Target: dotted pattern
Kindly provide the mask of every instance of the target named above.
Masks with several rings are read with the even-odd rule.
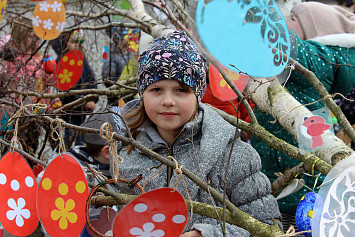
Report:
[[[298,47],[298,54],[296,60],[305,67],[314,73],[330,93],[338,92],[347,95],[351,89],[355,87],[355,68],[346,65],[355,65],[355,48],[346,48],[334,46],[326,46],[314,41],[303,41],[297,38],[298,45],[293,47]],[[262,159],[263,172],[268,176],[272,183],[277,177],[275,173],[284,171],[298,164],[298,161],[278,151],[272,149],[266,144],[252,136],[252,143],[254,147],[258,152]],[[293,71],[286,85],[286,87],[293,96],[302,104],[306,104],[314,102],[320,99],[318,93],[308,80],[296,71]],[[255,114],[260,124],[269,131],[279,138],[283,139],[293,145],[298,146],[297,141],[282,127],[278,124],[273,124],[269,122],[275,120],[269,115],[262,112],[256,107]],[[279,200],[279,205],[281,212],[290,213],[295,213],[298,202],[301,198],[308,190],[305,188],[289,196]],[[312,111],[324,107],[324,103],[321,101],[306,107]],[[315,180],[313,177],[304,177],[307,186],[313,187]],[[320,184],[324,178],[323,174],[319,180],[318,184]]]

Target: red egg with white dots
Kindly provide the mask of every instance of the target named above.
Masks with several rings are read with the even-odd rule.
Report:
[[[45,170],[38,188],[37,206],[39,215],[43,226],[47,232],[49,236],[54,237],[60,236],[73,237],[78,237],[86,223],[85,214],[85,208],[88,195],[88,186],[86,178],[81,166],[79,164],[72,156],[64,154],[55,158],[48,166]]]
[[[188,213],[185,201],[179,192],[171,188],[161,188],[142,194],[127,205],[118,213],[114,222],[113,231],[113,236],[116,237],[140,236],[179,237],[184,230],[187,222]]]
[[[39,220],[36,207],[36,197],[37,185],[35,177],[30,167],[22,156],[16,152],[8,152],[0,161],[0,221],[4,228],[6,230],[13,235],[18,236],[26,236],[31,234],[37,227]]]
[[[66,54],[62,57],[58,64],[56,64],[56,68],[54,74],[54,80],[56,81],[55,86],[61,90],[64,91],[68,90],[74,86],[76,85],[80,78],[83,70],[83,60],[82,53],[78,50],[72,50]]]

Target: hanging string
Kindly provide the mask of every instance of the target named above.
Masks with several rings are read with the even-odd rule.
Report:
[[[321,159],[319,158],[317,159],[316,159],[312,165],[312,176],[315,177],[316,177],[316,179],[314,183],[313,189],[313,193],[314,192],[316,185],[318,181],[319,175],[314,175],[314,169],[316,162],[317,162]]]
[[[306,233],[310,233],[311,231],[311,230],[296,232],[294,227],[291,225],[285,234],[286,235],[281,235],[276,237],[289,237],[301,235]]]
[[[22,99],[22,95],[21,94],[20,99],[21,102],[20,109],[10,118],[9,123],[10,123],[14,120],[15,120],[14,133],[10,143],[10,151],[13,153],[16,146],[21,146],[21,145],[18,140],[18,130],[19,118],[24,115],[25,108],[28,107],[35,107],[36,109],[43,108],[47,108],[47,105],[39,104],[40,103],[34,104],[23,105]]]
[[[16,146],[19,145],[18,138],[17,140],[18,133],[18,129],[19,117],[23,115],[23,107],[21,104],[21,107],[13,116],[10,120],[9,122],[13,120],[15,120],[14,133],[13,137],[12,137],[10,145],[10,149],[11,153],[13,153]]]
[[[177,186],[180,180],[182,180],[190,203],[191,214],[188,225],[190,225],[192,220],[193,212],[193,206],[191,198],[188,191],[186,183],[182,175],[182,168],[185,166],[181,165],[179,166],[177,161],[172,156],[168,156],[167,159],[173,160],[175,163],[175,171],[179,176],[174,185],[172,185],[172,187],[175,191],[177,188]]]
[[[295,67],[296,61],[294,61],[293,64],[292,64],[288,66],[290,69],[289,73],[284,83],[283,87],[285,88],[286,84],[288,81],[290,77],[293,70],[295,70]]]
[[[64,127],[62,124],[65,122],[61,119],[57,118],[52,121],[50,125],[51,131],[51,138],[55,141],[59,141],[59,147],[58,151],[59,155],[67,151],[66,150],[63,136],[64,132]],[[53,125],[55,122],[55,126]]]
[[[146,180],[143,185],[143,190],[145,193],[145,186],[148,181],[153,178],[162,171],[162,170],[165,166],[166,165],[162,165],[161,167],[157,172],[147,179]]]
[[[110,147],[109,149],[110,153],[110,155],[112,158],[112,164],[109,165],[111,165],[113,178],[117,181],[119,176],[119,170],[118,165],[123,163],[124,161],[124,159],[120,156],[118,155],[117,151],[118,145],[118,141],[116,141],[113,137],[113,136],[118,133],[114,132],[112,134],[111,127],[111,126],[109,122],[105,122],[100,128],[100,136],[107,141]]]

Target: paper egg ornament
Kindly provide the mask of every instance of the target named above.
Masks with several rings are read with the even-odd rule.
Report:
[[[227,101],[233,100],[237,97],[236,93],[235,93],[224,79],[220,72],[219,72],[215,66],[211,65],[209,71],[209,76],[211,88],[213,93],[215,97],[219,98],[220,100]],[[244,74],[240,74],[238,73],[228,69],[222,66],[222,67],[228,76],[240,91],[242,92],[248,80],[248,76]]]
[[[298,146],[301,154],[306,154],[309,152],[314,152],[321,149],[328,144],[329,140],[328,134],[335,132],[332,125],[332,119],[331,114],[329,108],[323,109],[325,108],[319,108],[321,109],[310,111],[313,113],[304,116],[298,117],[295,122],[296,131],[297,131]]]
[[[0,3],[0,21],[1,21],[4,15],[6,7],[7,1],[8,0],[2,0]]]
[[[49,235],[49,236],[54,237],[59,236],[74,237],[78,237],[86,223],[85,214],[85,207],[88,194],[88,184],[84,173],[78,162],[71,156],[64,154],[63,155],[56,157],[48,166],[45,170],[38,188],[37,208],[43,226]]]
[[[44,57],[43,61],[43,65],[42,65],[45,72],[49,74],[51,74],[55,71],[56,63],[56,62],[52,56],[48,55],[45,57]]]
[[[35,177],[30,167],[22,156],[16,152],[9,152],[0,160],[0,221],[4,228],[6,230],[13,235],[18,236],[27,236],[34,232],[37,227],[39,220],[36,207],[36,199],[37,185]]]
[[[355,191],[355,158],[351,155],[337,163],[330,171],[325,178],[319,190],[317,198],[314,207],[314,212],[312,220],[312,236],[315,237],[333,236],[340,237],[351,237],[355,236],[355,207],[354,203]]]
[[[313,208],[317,197],[317,193],[313,192],[309,192],[304,195],[301,199],[298,205],[296,210],[295,219],[296,225],[299,231],[304,231],[311,230],[311,221],[313,214]],[[311,236],[311,233],[305,233],[302,235]]]
[[[79,80],[81,76],[83,69],[83,58],[81,52],[78,50],[72,50],[63,56],[59,63],[56,65],[56,69],[54,74],[55,82],[56,80],[55,86],[61,90],[64,91],[68,90],[75,85]]]
[[[103,62],[106,62],[108,59],[109,49],[108,45],[105,45],[102,50],[102,54]]]
[[[13,126],[8,126],[7,124],[9,120],[10,117],[6,110],[5,110],[2,108],[0,108],[0,131],[6,131],[6,129],[11,129],[12,127]]]
[[[64,28],[65,20],[65,10],[63,2],[60,0],[55,0],[51,1],[44,1],[37,4],[33,13],[32,23],[34,31],[39,38],[46,40],[51,40],[56,38],[60,35]]]
[[[171,188],[161,188],[142,194],[127,205],[119,212],[115,220],[113,228],[113,237],[144,236],[154,236],[179,237],[184,230],[187,220],[188,214],[186,205],[184,200],[180,193]]]
[[[236,70],[230,64],[234,65],[241,71],[255,77],[267,77],[274,76],[282,72],[286,66],[290,53],[290,39],[287,26],[282,14],[273,0],[267,1],[259,1],[255,0],[243,1],[238,1],[216,0],[211,1],[199,0],[196,10],[196,22],[198,33],[203,43],[209,52],[222,64],[232,70]]]
[[[112,230],[112,228],[116,215],[117,217],[117,212],[112,208],[108,207],[104,207],[100,212],[99,218],[90,220],[90,223],[93,228],[98,232],[103,234],[107,232]],[[96,235],[87,225],[87,230],[90,235],[92,236],[96,236]]]
[[[0,237],[4,237],[4,230],[2,225],[1,224],[0,222]]]

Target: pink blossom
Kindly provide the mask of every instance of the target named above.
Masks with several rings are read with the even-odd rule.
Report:
[[[161,58],[161,56],[160,55],[156,55],[155,58],[155,59],[160,60]]]
[[[181,38],[181,41],[186,41],[186,39],[185,38]]]
[[[165,53],[161,56],[167,58],[171,56],[171,53]]]
[[[180,57],[179,60],[180,62],[184,60]]]

